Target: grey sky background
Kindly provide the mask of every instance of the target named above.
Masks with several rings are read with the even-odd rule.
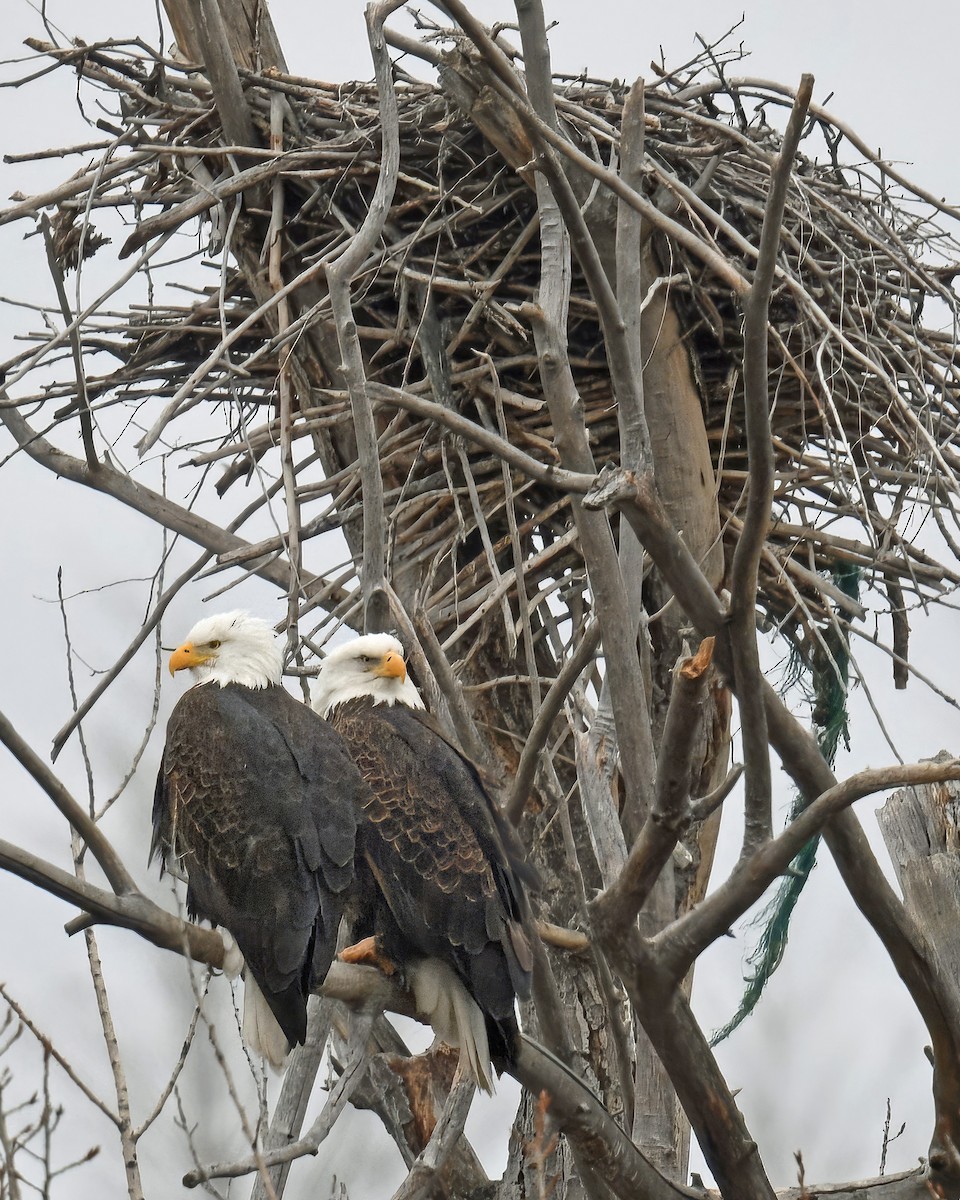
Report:
[[[793,1150],[803,1150],[809,1181],[869,1176],[877,1171],[886,1098],[890,1097],[895,1129],[906,1120],[907,1132],[890,1150],[888,1170],[909,1168],[925,1148],[931,1128],[930,1071],[922,1052],[924,1031],[886,957],[855,910],[825,854],[798,912],[786,960],[754,1017],[720,1051],[721,1062],[777,1185],[794,1182]],[[107,668],[137,632],[146,608],[147,586],[161,548],[160,535],[142,518],[16,458],[0,469],[4,649],[0,706],[43,755],[69,713],[60,615],[55,602],[59,566],[67,595],[92,589],[68,607],[76,651],[94,671]],[[811,0],[803,7],[753,0],[737,33],[751,57],[729,72],[795,84],[804,70],[816,74],[815,97],[925,187],[958,202],[960,190],[956,132],[959,13],[953,0],[918,0],[912,5]],[[70,908],[20,881],[0,875],[0,978],[91,1083],[108,1096],[112,1092],[80,940],[63,937]],[[717,0],[633,7],[618,0],[547,0],[555,69],[607,77],[652,79],[651,58],[676,67],[696,54],[695,31],[713,40],[740,20],[745,5]],[[136,1111],[146,1112],[175,1060],[193,1005],[183,963],[117,930],[98,935],[123,1047],[130,1062]],[[371,76],[361,2],[308,6],[275,0],[271,9],[292,72],[335,81]],[[149,715],[157,662],[148,643],[85,727],[100,800],[126,775]],[[70,73],[60,71],[21,90],[0,90],[3,154],[91,139]],[[865,653],[877,701],[901,754],[908,760],[960,747],[959,715],[913,681],[907,693],[893,693],[886,659]],[[352,1200],[389,1196],[403,1171],[374,1120],[359,1115],[347,1121],[305,1176],[336,1175],[347,1182]],[[169,892],[145,868],[150,806],[164,718],[183,687],[165,676],[159,726],[129,786],[106,822],[136,878],[169,904]],[[50,300],[42,243],[19,225],[0,228],[0,359],[10,357],[13,338],[41,320],[5,302]],[[61,819],[18,767],[0,755],[0,835],[66,866],[70,862]],[[62,1196],[122,1194],[116,1134],[60,1077],[57,1096],[68,1104],[58,1153],[64,1160],[97,1141],[103,1148],[99,1160],[63,1182]],[[47,18],[85,41],[136,35],[157,44],[157,12],[146,0],[76,3],[49,0]],[[744,937],[739,929],[699,963],[694,997],[707,1029],[725,1022],[739,999]],[[212,1159],[228,1156],[236,1115],[212,1108],[219,1089],[211,1054],[203,1047],[188,1068],[184,1091],[188,1121],[202,1122],[202,1147]],[[948,690],[955,672],[958,617],[949,610],[926,619],[914,613],[912,659]],[[176,1195],[188,1161],[181,1134],[168,1128],[143,1143],[148,1196]],[[506,1081],[497,1104],[478,1103],[469,1128],[492,1173],[502,1170],[513,1087]],[[854,697],[852,748],[837,764],[842,773],[892,760],[860,691]],[[73,158],[34,165],[0,166],[0,205],[16,190],[31,194],[69,175],[83,159]],[[38,10],[21,0],[6,0],[0,58],[18,58],[23,37],[45,37]],[[163,621],[164,643],[171,646],[190,626],[217,580],[188,588]],[[246,606],[276,621],[283,612],[272,589],[253,580],[212,607]],[[80,798],[87,787],[75,737],[56,766]],[[36,1086],[36,1053],[25,1043],[11,1057],[24,1093]],[[215,983],[218,1034],[235,1044],[225,981]],[[89,300],[112,273],[98,258],[83,271],[80,293]],[[311,544],[309,566],[318,571],[341,553],[334,544]],[[510,5],[483,0],[472,7],[486,21],[511,19]],[[197,555],[186,545],[175,550],[171,576]],[[874,800],[858,810],[875,843]],[[96,679],[77,664],[78,694],[85,696]],[[7,62],[1,76],[9,80],[29,71]],[[101,115],[84,92],[86,118]],[[171,494],[183,494],[183,481],[170,480]]]

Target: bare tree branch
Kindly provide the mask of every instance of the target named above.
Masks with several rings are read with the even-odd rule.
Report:
[[[592,470],[587,471],[569,470],[559,466],[539,462],[493,432],[443,405],[408,391],[371,382],[368,386],[371,397],[427,418],[455,433],[467,438],[478,446],[495,454],[505,462],[532,478],[555,487],[559,490],[582,494],[586,493],[593,483],[595,476]]]
[[[59,477],[66,478],[108,495],[173,531],[217,554],[249,549],[249,543],[218,525],[174,503],[167,498],[136,482],[130,476],[103,464],[93,473],[85,463],[53,446],[47,439],[35,432],[17,410],[0,406],[0,419],[22,449],[33,459]],[[252,572],[285,591],[289,578],[289,566],[281,558],[253,565]],[[310,595],[323,581],[308,573],[301,578],[305,588]]]
[[[536,338],[543,390],[554,423],[556,443],[563,463],[587,474],[595,469],[583,422],[579,399],[566,352],[565,330],[570,286],[569,235],[576,231],[581,262],[599,263],[578,207],[561,173],[554,172],[547,183],[538,175],[537,186],[542,264],[537,306],[530,306],[528,314]],[[626,790],[626,803],[622,818],[628,839],[632,839],[649,804],[649,788],[656,768],[649,723],[643,716],[646,708],[629,616],[629,605],[607,519],[598,522],[574,501],[574,512],[592,587],[598,601],[598,615],[605,644],[618,646],[621,652],[607,660],[617,739]],[[527,65],[527,77],[533,104],[544,127],[554,127],[556,119],[543,14],[539,4],[525,3],[518,7]],[[602,271],[595,270],[590,283],[604,292],[614,310],[616,301]],[[496,65],[502,55],[484,33],[481,47]],[[462,20],[461,6],[456,2],[457,16]]]
[[[188,947],[191,958],[221,968],[223,961],[223,943],[218,933],[195,926],[167,913],[139,892],[113,895],[5,841],[0,840],[0,867],[83,909],[89,915],[78,928],[83,928],[92,921],[130,929],[159,947],[181,953]]]
[[[52,739],[51,761],[55,761],[66,742],[156,628],[169,604],[197,574],[201,572],[212,556],[212,552],[206,552],[196,560],[169,585],[158,598],[153,610],[144,621],[138,633],[111,669],[104,674],[85,699]]]
[[[374,194],[363,224],[341,252],[326,267],[325,274],[342,358],[341,369],[350,395],[356,435],[363,499],[363,555],[361,575],[365,631],[379,631],[386,628],[389,608],[385,593],[387,540],[382,481],[373,412],[367,388],[363,357],[352,311],[350,288],[354,275],[375,244],[386,221],[395,190],[399,165],[399,128],[391,62],[384,39],[382,26],[389,15],[401,6],[402,0],[381,0],[367,8],[366,20],[378,87],[381,123],[381,165]]]
[[[40,223],[47,254],[47,259],[65,324],[69,331],[71,350],[73,356],[77,383],[77,403],[82,442],[87,465],[90,470],[96,471],[99,465],[93,435],[93,428],[83,363],[79,332],[73,318],[65,290],[62,270],[56,255],[49,217],[43,212]]]
[[[723,934],[759,899],[774,880],[785,872],[802,847],[825,826],[831,817],[868,795],[905,785],[916,785],[960,779],[960,759],[944,762],[926,762],[863,770],[836,784],[818,797],[778,836],[765,843],[743,859],[731,876],[695,908],[681,917],[657,939],[659,961],[679,978],[706,947]]]
[[[527,129],[535,132],[587,174],[603,183],[612,193],[634,208],[657,229],[688,249],[737,294],[746,295],[749,285],[743,275],[720,253],[679,223],[673,220],[626,184],[615,172],[609,171],[578,149],[533,111],[517,93],[510,62],[495,45],[482,25],[459,0],[445,0],[441,6],[453,15],[485,56],[505,86],[501,92],[502,97],[512,106]]]
[[[930,1157],[939,1152],[941,1138],[952,1138],[950,1131],[960,1113],[960,1057],[956,1032],[960,1027],[960,999],[949,982],[938,975],[926,957],[923,939],[884,876],[854,814],[842,810],[824,827],[824,837],[849,891],[885,947],[923,1018],[934,1046],[934,1094],[939,1118]],[[681,540],[670,528],[647,479],[615,469],[601,473],[596,489],[584,499],[585,506],[610,504],[623,510],[647,550],[702,633],[717,635],[718,662],[732,674],[726,630],[726,613]],[[812,737],[787,710],[768,683],[761,684],[770,742],[804,795],[811,800],[837,783]]]
[[[74,831],[86,842],[117,895],[126,895],[136,891],[136,885],[111,844],[94,821],[60,781],[18,733],[4,714],[0,713],[0,741],[42,788],[67,820]]]
[[[696,655],[681,662],[674,674],[674,688],[667,715],[663,739],[666,752],[659,760],[655,801],[619,877],[591,905],[592,926],[602,940],[615,935],[615,931],[632,925],[690,819],[690,800],[691,756],[699,730],[702,703],[712,659],[714,638],[707,638]]]
[[[813,87],[813,76],[804,75],[782,142],[778,161],[772,172],[753,283],[744,302],[744,399],[749,471],[750,475],[743,529],[735,551],[731,571],[730,632],[746,771],[744,854],[772,836],[771,777],[765,713],[759,683],[762,678],[756,636],[756,598],[759,562],[765,545],[771,517],[774,483],[774,453],[771,441],[768,354],[768,317],[786,197]]]
[[[59,1051],[51,1038],[42,1032],[18,1003],[12,997],[4,984],[0,983],[0,996],[23,1024],[28,1029],[63,1070],[70,1080],[86,1098],[114,1124],[119,1126],[120,1120],[118,1114],[109,1107],[77,1073],[63,1054]],[[8,1165],[12,1160],[8,1157]]]

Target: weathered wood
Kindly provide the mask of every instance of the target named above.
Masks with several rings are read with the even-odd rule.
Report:
[[[898,790],[878,812],[878,820],[908,908],[922,928],[935,958],[946,980],[952,980],[960,996],[960,923],[958,919],[958,898],[960,894],[960,784],[947,782]],[[954,756],[942,750],[933,761],[946,761]]]
[[[251,70],[276,70],[286,73],[287,67],[267,5],[263,0],[216,0],[231,59],[235,66]],[[202,38],[199,26],[200,11],[196,0],[164,0],[164,7],[182,56],[188,61],[206,65]]]
[[[689,352],[668,287],[657,285],[667,274],[650,244],[644,250],[642,268],[646,294],[656,289],[642,316],[641,343],[644,349],[644,391],[647,419],[653,446],[658,492],[673,526],[680,533],[712,586],[720,588],[724,568],[715,477],[707,435],[704,403],[694,381]]]
[[[777,1200],[930,1200],[932,1192],[921,1168],[881,1178],[876,1178],[843,1184],[813,1185],[782,1190],[777,1192]]]

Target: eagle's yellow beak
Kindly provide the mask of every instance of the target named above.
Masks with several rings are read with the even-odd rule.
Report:
[[[190,642],[180,645],[172,654],[169,661],[169,669],[172,676],[178,671],[194,667],[204,663],[214,656],[209,653],[197,650]]]
[[[407,673],[403,657],[395,651],[387,651],[380,663],[373,669],[373,674],[382,678],[398,678],[405,681]]]

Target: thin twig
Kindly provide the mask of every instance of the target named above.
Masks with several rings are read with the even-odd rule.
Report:
[[[41,214],[40,225],[44,239],[48,264],[69,336],[74,365],[77,387],[76,400],[79,417],[81,439],[88,467],[94,472],[99,466],[93,435],[93,426],[87,389],[79,330],[73,318],[66,292],[62,270],[55,251],[50,220],[45,211]]]
[[[55,1060],[79,1091],[115,1125],[119,1127],[120,1118],[78,1075],[67,1060],[58,1050],[50,1038],[44,1034],[8,992],[5,985],[0,982],[0,996],[23,1024],[34,1036],[48,1054]]]
[[[331,1091],[321,1112],[306,1135],[294,1143],[235,1162],[215,1164],[186,1174],[183,1179],[184,1187],[192,1188],[207,1180],[217,1178],[235,1178],[291,1161],[307,1154],[314,1154],[327,1136],[346,1105],[366,1066],[368,1036],[377,1014],[376,1009],[360,1009],[355,1012],[351,1032],[351,1048],[344,1068],[335,1086]]]
[[[563,665],[546,695],[527,736],[514,779],[513,787],[505,808],[506,815],[515,825],[520,821],[536,776],[540,758],[555,721],[559,715],[571,689],[594,658],[600,641],[600,626],[594,619],[583,633],[576,648]]]

